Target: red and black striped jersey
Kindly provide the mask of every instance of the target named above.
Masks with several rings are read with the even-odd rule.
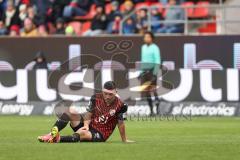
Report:
[[[107,106],[106,102],[104,101],[103,94],[101,93],[97,93],[91,97],[87,111],[92,113],[91,121],[90,126],[91,127],[95,129],[101,133],[104,139],[106,141],[113,132],[118,122],[118,120],[123,120],[123,113],[127,111],[127,105],[125,104],[117,97],[115,99],[112,103],[111,105]]]

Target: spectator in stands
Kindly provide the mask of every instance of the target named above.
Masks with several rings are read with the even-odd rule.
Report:
[[[176,8],[176,0],[169,0],[169,6],[166,10],[166,15],[165,20],[167,21],[171,21],[184,20],[185,16],[184,10],[179,6],[180,7]],[[165,23],[162,28],[161,28],[156,32],[163,33],[180,33],[184,32],[184,24],[182,23],[177,23],[171,22],[173,23]]]
[[[37,6],[37,10],[38,14],[43,16],[46,15],[48,8],[50,8],[51,4],[51,1],[55,1],[53,0],[31,0],[31,4],[35,6]],[[60,0],[56,0],[58,1]]]
[[[158,29],[160,29],[162,25],[160,24],[162,23],[159,21],[163,19],[161,14],[159,13],[158,8],[152,8],[151,11],[151,26],[152,32],[155,32],[153,33],[157,32]]]
[[[48,33],[46,28],[45,25],[41,25],[37,28],[38,32],[38,36],[44,37],[48,36]]]
[[[113,1],[112,3],[111,1],[111,5],[112,9],[111,11],[107,16],[107,23],[108,21],[107,28],[107,33],[113,33],[115,32],[116,33],[116,27],[117,28],[118,28],[117,26],[121,27],[120,26],[120,22],[122,17],[120,12],[119,9],[119,2],[117,1]],[[119,31],[118,29],[117,34]],[[115,29],[112,29],[114,28],[115,28]],[[115,31],[114,31],[112,30],[115,30]]]
[[[1,0],[0,3],[0,18],[2,18],[4,11],[6,7],[5,8],[7,1],[8,0]]]
[[[28,18],[27,17],[24,21],[24,27],[21,32],[20,35],[23,37],[31,37],[38,36],[38,32],[35,25],[33,23],[32,19]]]
[[[139,10],[141,11],[137,12],[136,27],[138,31],[138,33],[142,34],[146,32],[148,28],[147,29],[148,25],[147,14],[147,10],[145,9],[141,9]]]
[[[120,25],[122,17],[120,13],[119,15],[115,15],[114,21],[108,24],[108,26],[107,33],[111,33],[115,34],[119,33],[120,29]]]
[[[31,20],[32,18],[33,23],[37,26],[39,26],[45,24],[45,17],[44,17],[41,15],[37,13],[37,10],[35,6],[29,6],[27,10],[28,14],[28,16]]]
[[[130,19],[129,17],[123,25],[123,34],[132,34],[136,33],[136,25],[133,19],[133,18],[130,17]]]
[[[35,61],[35,65],[33,67],[34,70],[39,69],[48,69],[47,62],[43,52],[39,51],[39,53],[38,51],[34,60]]]
[[[29,6],[27,9],[27,17],[33,19],[35,18],[36,14],[36,10],[34,6]]]
[[[4,23],[2,22],[4,21],[0,21],[0,36],[5,35],[7,35],[7,30]]]
[[[91,25],[91,29],[90,29],[82,34],[85,36],[91,36],[98,35],[102,33],[103,33],[106,28],[107,22],[107,18],[104,10],[104,6],[97,6],[96,9],[96,14],[93,19]]]
[[[73,27],[69,25],[69,26],[66,27],[65,31],[65,35],[68,36],[72,36],[76,35]]]
[[[82,16],[86,15],[89,11],[92,4],[92,1],[90,0],[72,0],[69,5],[64,8],[63,15],[66,18],[71,18],[75,16]]]
[[[53,23],[55,23],[57,19],[57,18],[62,17],[63,17],[63,13],[64,9],[71,1],[72,0],[52,0],[51,6],[50,7],[47,11],[47,21]]]
[[[3,20],[5,25],[8,29],[12,26],[10,25],[20,25],[19,13],[18,12],[14,5],[13,1],[9,0],[8,2],[7,0],[7,6],[6,10],[3,15]]]
[[[107,15],[107,19],[109,23],[113,22],[115,18],[116,15],[120,15],[121,14],[119,10],[119,2],[118,1],[115,1],[111,2],[111,12]]]
[[[131,13],[134,9],[134,5],[132,1],[130,0],[126,0],[123,5],[124,11],[123,9],[122,15],[125,16]]]
[[[0,0],[0,18],[3,22],[1,27],[0,25],[0,35],[9,33],[10,34],[15,35],[16,29],[16,24],[21,28],[26,28],[22,26],[24,26],[25,20],[27,17],[31,19],[34,26],[37,31],[38,35],[43,35],[52,34],[65,34],[65,25],[59,22],[59,23],[56,22],[59,17],[63,17],[65,19],[72,18],[75,16],[80,16],[85,15],[89,12],[91,5],[102,6],[108,3],[112,3],[111,4],[112,11],[106,16],[103,8],[103,12],[104,13],[97,14],[92,21],[91,29],[84,33],[84,35],[96,35],[102,33],[106,31],[109,33],[118,33],[120,28],[120,20],[125,16],[130,14],[134,9],[134,4],[144,2],[150,2],[148,3],[157,2],[165,3],[169,1],[170,8],[166,10],[165,20],[179,20],[184,19],[184,10],[179,8],[172,7],[179,3],[185,2],[185,0]],[[124,22],[122,30],[124,34],[140,33],[144,33],[147,29],[147,11],[142,10],[136,14],[138,15],[133,14],[128,20]],[[157,8],[156,10],[151,11],[151,27],[153,32],[168,33],[180,33],[184,32],[184,25],[179,23],[175,23],[161,24],[160,25],[158,21],[162,19],[161,15],[157,12]],[[12,31],[10,27],[14,25],[14,26]],[[123,4],[121,8],[119,4]],[[21,36],[23,32],[25,31],[21,31]],[[98,10],[102,10],[102,9],[95,9]],[[56,27],[53,25],[56,24]]]
[[[55,34],[58,35],[64,35],[65,33],[65,23],[63,18],[59,18],[56,20],[56,24],[55,27],[56,25],[56,30]]]
[[[18,25],[12,25],[9,32],[9,36],[14,37],[16,37],[20,35],[20,29]]]
[[[27,5],[25,4],[21,4],[19,7],[19,18],[21,22],[21,26],[22,25],[24,21],[27,16]]]

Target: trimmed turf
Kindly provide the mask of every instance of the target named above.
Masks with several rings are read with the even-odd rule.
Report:
[[[140,160],[240,160],[240,118],[226,118],[220,117],[216,118],[192,118],[192,120],[184,120],[176,121],[172,120],[168,121],[166,119],[161,121],[139,121],[135,120],[126,122],[127,129],[127,133],[130,139],[137,142],[133,144],[125,144],[121,143],[119,135],[116,131],[106,143],[86,143],[64,144],[47,144],[39,143],[36,138],[37,136],[48,132],[55,119],[54,117],[38,116],[25,117],[15,116],[0,116],[0,160],[6,160],[10,159],[19,160],[31,160],[35,159],[44,160],[50,159],[59,160],[104,160],[109,159],[113,160],[117,159],[122,160],[131,160],[135,159]],[[64,134],[70,134],[72,133],[69,127],[61,133]]]

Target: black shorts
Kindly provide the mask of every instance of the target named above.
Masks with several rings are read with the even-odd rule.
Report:
[[[149,82],[151,83],[147,85],[149,86],[145,88],[141,93],[142,98],[146,98],[152,95],[150,94],[155,90],[156,90],[157,81],[157,77],[154,75],[152,70],[145,70],[141,75],[141,85],[146,84],[144,83]]]
[[[105,142],[105,141],[101,133],[95,129],[91,127],[89,127],[89,131],[91,132],[92,136],[92,140],[91,141],[87,141],[87,140],[81,142]],[[79,123],[79,125],[75,127],[73,127],[70,125],[73,131],[76,132],[78,131],[76,130],[78,130],[84,126],[84,124],[83,123]]]
[[[153,74],[153,70],[145,70],[141,75],[141,84],[145,84],[143,83],[151,81],[150,82],[152,83],[149,85],[153,86],[156,86],[157,84],[157,77]]]

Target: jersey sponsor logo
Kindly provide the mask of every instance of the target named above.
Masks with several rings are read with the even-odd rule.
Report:
[[[95,139],[99,139],[100,138],[100,134],[99,133],[95,133],[94,136]]]
[[[106,124],[108,120],[108,117],[103,115],[101,116],[96,118],[95,121],[96,122],[102,124]]]
[[[116,110],[115,109],[111,109],[109,112],[110,116],[114,116],[116,112]]]

